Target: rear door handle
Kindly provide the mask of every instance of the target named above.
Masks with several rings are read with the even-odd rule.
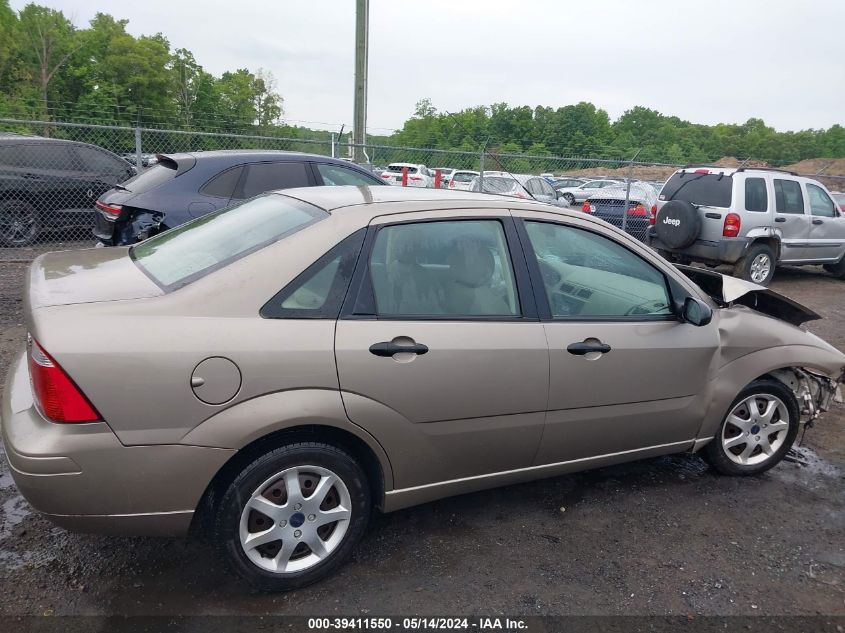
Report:
[[[582,356],[592,352],[597,352],[603,354],[611,351],[611,346],[603,343],[595,343],[577,342],[570,344],[567,348],[568,352],[574,355],[580,355]]]
[[[382,357],[391,357],[398,353],[410,353],[420,355],[426,354],[429,350],[428,346],[423,344],[401,345],[390,342],[379,342],[368,347],[371,354]]]
[[[813,219],[812,222],[812,224],[817,225],[819,225],[823,224],[823,220],[819,219]]]
[[[782,217],[777,217],[775,220],[775,222],[781,223],[786,222],[786,218]]]

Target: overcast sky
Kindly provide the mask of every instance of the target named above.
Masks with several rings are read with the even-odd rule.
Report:
[[[637,104],[699,123],[742,122],[757,116],[779,130],[821,128],[845,121],[845,0],[709,0],[695,3],[675,0],[519,0],[422,0],[417,2],[371,0],[368,127],[372,133],[385,133],[402,125],[419,99],[428,96],[441,112],[504,101],[512,105],[553,106],[589,101],[608,111],[612,119]],[[79,26],[86,26],[98,9],[129,20],[128,30],[135,35],[163,32],[174,48],[188,48],[207,71],[217,74],[240,67],[271,69],[285,100],[285,118],[292,123],[328,128],[352,122],[355,0],[108,0],[42,0],[38,3],[60,9]],[[11,0],[17,10],[27,3],[23,0]]]

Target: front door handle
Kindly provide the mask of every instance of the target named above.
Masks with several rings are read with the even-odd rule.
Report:
[[[812,222],[812,224],[817,225],[819,225],[823,224],[823,220],[819,219],[813,219]]]
[[[572,354],[582,356],[594,352],[603,354],[611,351],[611,346],[600,342],[596,343],[577,342],[571,344],[567,347],[567,351]]]
[[[786,218],[782,217],[777,217],[775,220],[775,222],[781,223],[786,222]]]
[[[382,357],[391,357],[398,353],[410,353],[419,355],[426,354],[429,350],[428,346],[422,344],[402,345],[391,342],[379,342],[368,347],[371,354]]]

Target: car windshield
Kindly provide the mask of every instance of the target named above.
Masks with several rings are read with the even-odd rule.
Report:
[[[731,207],[733,180],[731,176],[719,173],[715,174],[707,172],[699,173],[677,172],[666,182],[661,191],[660,200],[664,201],[677,200],[688,202],[695,205],[720,207],[724,208]]]
[[[278,194],[266,194],[211,214],[157,235],[131,248],[130,256],[143,271],[160,285],[169,290],[180,287],[251,253],[280,240],[328,216],[327,212],[306,203]]]

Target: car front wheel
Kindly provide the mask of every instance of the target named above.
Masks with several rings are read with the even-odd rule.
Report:
[[[297,443],[274,449],[247,465],[229,486],[221,501],[217,515],[216,536],[226,558],[235,571],[256,588],[265,591],[284,591],[303,587],[328,575],[344,562],[365,530],[371,509],[371,497],[364,470],[348,453],[334,446],[318,443]]]
[[[718,472],[728,475],[752,475],[764,472],[779,463],[793,443],[798,432],[800,420],[798,403],[792,391],[781,383],[772,379],[762,379],[753,382],[737,396],[724,419],[716,436],[705,448],[704,455]]]

